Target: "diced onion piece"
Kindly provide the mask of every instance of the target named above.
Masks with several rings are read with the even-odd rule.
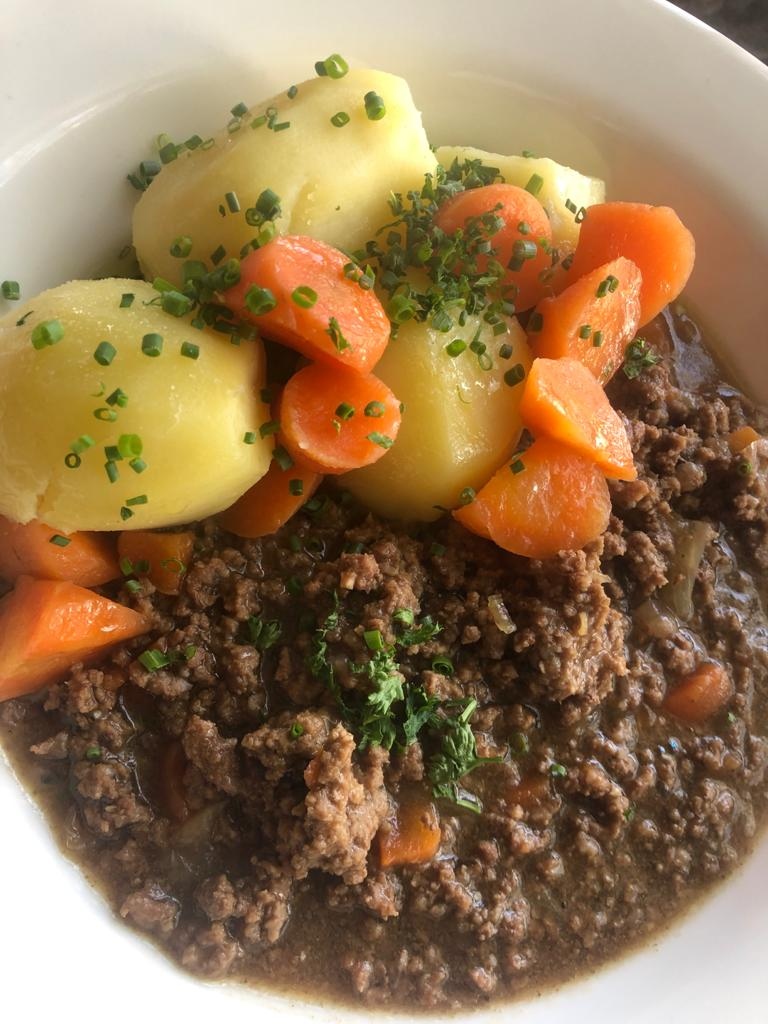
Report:
[[[488,602],[488,608],[494,623],[501,632],[508,635],[516,631],[517,627],[512,620],[508,610],[501,597],[497,594],[489,595]]]

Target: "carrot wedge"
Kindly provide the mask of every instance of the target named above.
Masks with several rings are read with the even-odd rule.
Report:
[[[494,252],[494,258],[508,270],[501,284],[515,288],[514,302],[518,311],[529,309],[545,294],[546,288],[541,276],[552,266],[551,248],[552,234],[549,220],[541,204],[525,189],[509,184],[493,184],[463,191],[446,201],[439,209],[435,217],[435,224],[447,234],[452,235],[470,222],[487,214],[497,217],[502,226],[488,237]],[[484,257],[478,257],[478,266],[483,267]]]
[[[64,535],[36,520],[22,525],[0,515],[0,578],[12,583],[21,575],[30,575],[41,579],[68,580],[82,586],[97,586],[120,577],[120,572],[115,554],[113,538],[106,534],[83,532]]]
[[[610,260],[625,257],[636,264],[642,275],[638,328],[644,326],[681,293],[693,269],[695,257],[694,237],[671,208],[638,203],[612,202],[590,206],[582,224],[579,239],[570,273],[576,278],[595,269]]]
[[[285,470],[274,460],[266,474],[231,506],[217,516],[218,523],[225,529],[243,538],[256,538],[273,534],[293,516],[296,511],[310,498],[322,480],[322,475],[295,465]]]
[[[139,576],[146,576],[161,593],[170,595],[179,593],[182,580],[193,552],[194,542],[194,533],[190,531],[171,533],[138,530],[122,532],[118,539],[118,553],[122,564],[126,559],[129,564],[124,567],[127,574],[134,573]]]
[[[611,509],[610,495],[604,477],[596,464],[549,437],[541,437],[509,464],[505,464],[477,494],[473,502],[451,513],[465,528],[496,543],[499,547],[516,554],[532,558],[549,558],[563,550],[578,549],[601,536],[607,527]]]
[[[379,300],[372,290],[366,290],[344,273],[350,259],[345,254],[321,241],[303,236],[281,236],[249,254],[240,265],[241,278],[238,284],[223,293],[222,299],[235,314],[256,325],[264,336],[287,345],[313,360],[348,367],[362,373],[370,371],[381,356],[389,340],[390,322]]]
[[[663,703],[664,710],[690,724],[703,724],[723,709],[733,694],[733,685],[725,669],[719,663],[709,662],[699,665],[695,671],[679,681],[667,695]]]
[[[639,295],[641,284],[641,273],[631,261],[621,258],[605,264],[581,277],[557,296],[544,299],[538,305],[529,322],[529,338],[536,356],[552,359],[567,357],[580,360],[604,385],[622,364],[627,345],[634,338],[640,315]]]
[[[730,450],[733,454],[737,454],[742,451],[749,445],[761,439],[761,435],[751,426],[745,425],[731,432],[727,438]]]
[[[441,832],[437,813],[432,802],[417,800],[410,800],[400,805],[389,829],[380,831],[378,837],[378,846],[380,866],[385,869],[397,867],[408,864],[420,864],[430,862],[437,852],[441,839]]]
[[[150,627],[148,620],[137,612],[107,599],[91,591],[66,581],[37,580],[27,576],[20,576],[14,590],[0,601],[0,701],[34,692],[64,674],[75,662],[92,659],[108,647],[146,632]]]
[[[535,436],[544,435],[562,443],[595,463],[607,477],[624,480],[635,480],[637,476],[628,435],[623,422],[608,400],[603,389],[590,371],[579,361],[566,358],[553,360],[537,358],[533,362],[526,381],[520,408],[523,423]]]
[[[318,363],[300,369],[286,384],[279,401],[280,439],[297,464],[320,473],[339,474],[371,464],[383,456],[395,441],[401,420],[400,404],[388,387],[372,374],[362,375],[345,368],[326,366]]]

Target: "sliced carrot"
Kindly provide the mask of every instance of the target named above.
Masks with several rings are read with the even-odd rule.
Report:
[[[33,521],[22,525],[0,515],[0,578],[12,583],[21,575],[30,575],[38,578],[70,581],[83,586],[97,586],[120,577],[113,537],[107,534],[80,532],[66,535],[38,521]]]
[[[733,431],[728,437],[728,442],[730,449],[733,454],[737,454],[742,451],[749,445],[761,439],[761,435],[751,426],[745,425]]]
[[[611,508],[610,495],[604,477],[596,464],[554,440],[542,436],[509,464],[505,464],[478,493],[471,503],[453,512],[454,517],[470,531],[492,540],[500,547],[513,553],[533,558],[548,558],[563,550],[578,549],[602,535],[608,524]]]
[[[171,533],[138,530],[122,532],[118,539],[118,553],[122,564],[124,560],[131,564],[122,566],[128,575],[146,576],[162,594],[178,594],[192,554],[194,545],[194,533],[190,531]]]
[[[360,372],[370,371],[381,356],[389,340],[390,322],[379,300],[372,290],[366,290],[343,272],[349,265],[349,257],[324,242],[304,236],[281,236],[249,254],[240,264],[241,278],[239,283],[222,294],[223,300],[236,314],[255,324],[264,336],[280,342],[314,360],[349,367]]]
[[[709,662],[702,664],[692,673],[682,679],[667,695],[663,703],[664,710],[691,724],[702,724],[722,710],[733,694],[733,685],[724,667],[717,663]]]
[[[225,529],[241,537],[256,538],[273,534],[293,516],[296,511],[312,496],[322,480],[322,475],[296,465],[283,469],[277,461],[273,461],[267,473],[229,508],[217,516],[218,523]]]
[[[374,463],[386,453],[396,439],[401,420],[400,404],[386,385],[372,374],[362,375],[345,368],[313,364],[298,371],[287,383],[280,398],[278,419],[281,425],[281,440],[295,462],[319,473],[339,474]]]
[[[603,473],[610,478],[632,480],[637,478],[630,442],[623,422],[608,400],[602,387],[587,367],[577,360],[564,358],[554,360],[537,358],[533,362],[525,383],[520,409],[522,420],[535,436],[545,435],[561,442],[597,464]]]
[[[636,264],[642,275],[639,326],[644,326],[681,293],[693,269],[695,257],[695,244],[693,236],[672,208],[625,202],[610,202],[589,207],[582,225],[571,271],[572,277],[577,278],[618,257],[625,257]]]
[[[385,869],[411,864],[420,864],[429,862],[434,858],[440,845],[441,833],[437,811],[431,802],[424,800],[409,799],[398,806],[394,820],[390,822],[391,828],[379,831],[378,842],[380,866]]]
[[[640,314],[639,296],[641,284],[641,273],[631,261],[621,258],[605,264],[582,276],[557,296],[542,299],[529,321],[528,332],[535,355],[551,359],[567,357],[579,360],[604,384],[621,365],[628,343],[634,338]]]
[[[146,632],[151,624],[135,611],[67,581],[38,580],[27,576],[20,576],[14,590],[0,601],[0,701],[36,691],[64,674],[75,662],[92,659],[108,647]]]
[[[519,312],[530,308],[547,292],[541,277],[552,265],[551,245],[552,235],[549,220],[542,206],[531,193],[522,188],[507,184],[494,184],[464,191],[451,198],[440,207],[435,217],[435,224],[449,236],[468,226],[467,222],[492,212],[504,225],[488,237],[495,252],[493,257],[508,269],[502,284],[516,288],[514,302]],[[480,256],[477,265],[482,269],[487,263],[487,257]]]

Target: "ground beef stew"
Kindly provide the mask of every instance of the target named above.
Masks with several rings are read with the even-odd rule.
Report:
[[[592,966],[654,932],[739,861],[755,835],[766,805],[768,631],[758,583],[768,564],[764,441],[734,455],[728,436],[744,424],[766,425],[743,395],[722,382],[691,321],[679,310],[645,332],[659,361],[641,357],[609,385],[612,401],[626,419],[640,476],[631,483],[612,482],[613,515],[607,535],[586,549],[539,562],[510,555],[447,520],[408,530],[371,516],[340,490],[321,490],[278,535],[245,542],[203,521],[179,597],[119,587],[118,600],[153,614],[154,632],[117,649],[97,668],[79,668],[38,698],[10,701],[0,708],[1,735],[14,765],[46,807],[62,847],[97,881],[122,919],[152,938],[186,969],[209,978],[236,977],[374,1005],[450,1007],[513,995]],[[664,708],[676,685],[708,662],[725,669],[730,695],[724,710],[702,724],[689,724]]]

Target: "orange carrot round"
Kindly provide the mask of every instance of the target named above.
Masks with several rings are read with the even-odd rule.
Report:
[[[635,480],[637,476],[628,435],[623,422],[608,400],[602,387],[587,367],[577,360],[564,358],[554,360],[537,358],[533,362],[525,383],[520,409],[523,422],[535,436],[545,435],[560,442],[594,462],[607,477],[624,480]]]
[[[345,254],[321,241],[303,236],[281,236],[249,254],[240,265],[241,281],[223,293],[223,300],[235,314],[255,324],[264,336],[280,342],[314,360],[348,367],[362,373],[371,370],[382,354],[389,340],[390,322],[378,298],[372,290],[366,290],[343,272],[350,260]]]
[[[603,265],[581,277],[558,295],[541,300],[528,323],[529,338],[536,356],[555,359],[566,356],[581,361],[604,385],[621,365],[627,345],[634,338],[640,315],[639,295],[641,286],[641,274],[637,267],[628,259],[620,258]]]
[[[217,516],[217,521],[225,529],[243,538],[256,538],[273,534],[292,517],[295,513],[313,494],[322,480],[322,475],[297,465],[284,469],[277,461],[273,461],[267,473],[229,508]]]
[[[0,601],[0,701],[31,693],[62,676],[75,662],[93,659],[106,648],[124,640],[140,635],[149,629],[150,623],[140,613],[67,581],[40,580],[21,575],[17,580],[15,589]]]
[[[500,547],[513,553],[533,558],[548,558],[563,550],[578,549],[602,535],[608,524],[611,508],[610,494],[602,473],[594,463],[554,440],[541,436],[524,452],[502,467],[478,493],[471,503],[453,512],[454,517],[469,530],[493,541]]]
[[[733,685],[724,667],[717,663],[709,662],[702,664],[693,672],[678,682],[666,696],[663,705],[664,710],[690,724],[703,724],[723,709],[733,694]]]
[[[639,327],[644,326],[681,293],[693,269],[695,257],[694,237],[671,208],[638,203],[612,202],[589,207],[581,229],[571,272],[575,279],[611,260],[621,257],[634,261],[642,274]]]
[[[38,521],[33,521],[22,525],[0,515],[0,578],[12,583],[22,574],[44,579],[67,580],[83,586],[99,586],[120,576],[115,550],[114,538],[107,534],[80,532],[66,535]]]
[[[540,276],[552,266],[551,248],[552,234],[548,217],[534,195],[522,188],[507,184],[494,184],[464,191],[451,198],[440,207],[435,217],[435,224],[449,235],[466,227],[468,221],[492,212],[504,223],[499,231],[489,236],[497,260],[508,269],[502,284],[516,288],[515,305],[519,312],[532,307],[547,290]],[[482,268],[487,261],[484,257],[480,257],[477,264]]]
[[[396,439],[401,420],[400,403],[383,382],[371,374],[361,375],[345,368],[313,364],[298,371],[286,384],[279,402],[280,439],[296,463],[320,473],[339,474],[374,463],[386,453]]]
[[[418,799],[410,799],[401,803],[388,829],[382,829],[378,835],[378,845],[380,866],[385,869],[411,864],[427,863],[433,859],[440,845],[441,833],[438,816],[435,807],[430,801]]]
[[[118,539],[118,552],[121,562],[125,560],[131,564],[122,566],[128,575],[147,576],[161,594],[178,594],[192,554],[194,545],[194,533],[190,531],[171,533],[138,530],[122,532]]]

